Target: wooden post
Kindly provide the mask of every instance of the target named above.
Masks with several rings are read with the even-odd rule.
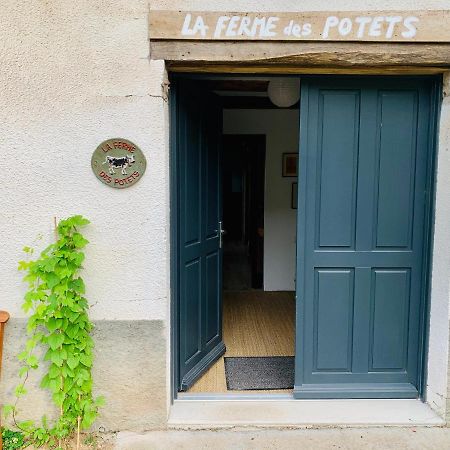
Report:
[[[7,321],[9,320],[10,316],[6,311],[0,311],[0,379],[1,377],[2,358],[3,354],[3,344],[4,328]],[[0,450],[2,450],[3,446],[1,427],[1,414],[0,416]]]

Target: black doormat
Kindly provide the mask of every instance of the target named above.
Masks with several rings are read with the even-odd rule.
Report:
[[[273,357],[225,357],[225,370],[227,386],[227,390],[265,390],[288,389],[293,389],[294,385],[294,356],[275,356]]]

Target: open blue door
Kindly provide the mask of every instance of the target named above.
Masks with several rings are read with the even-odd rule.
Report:
[[[294,397],[299,398],[413,398],[419,395],[422,360],[423,312],[425,293],[425,264],[427,245],[427,213],[430,209],[430,164],[431,82],[418,78],[315,78],[302,79],[300,139],[299,218],[298,222],[296,371]]]
[[[220,154],[221,112],[211,94],[202,91],[200,82],[180,81],[176,85],[176,121],[177,127],[176,146],[178,214],[178,322],[178,390],[187,390],[210,365],[225,352],[225,348],[222,339],[222,302],[221,191]]]

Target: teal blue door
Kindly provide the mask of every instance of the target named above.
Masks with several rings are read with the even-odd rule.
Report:
[[[196,380],[225,350],[222,338],[222,295],[221,196],[220,157],[219,139],[221,114],[211,95],[201,91],[201,83],[181,81],[177,85],[176,108],[176,131],[177,153],[176,160],[178,211],[178,309],[178,390],[187,390]]]
[[[429,82],[416,78],[302,78],[299,171],[297,269],[297,317],[295,398],[413,398],[418,396],[422,362],[422,313],[424,305],[427,214],[430,208],[430,158],[431,90]]]

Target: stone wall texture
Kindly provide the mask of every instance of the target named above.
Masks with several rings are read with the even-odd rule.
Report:
[[[162,321],[136,320],[134,321],[96,321],[93,336],[96,345],[93,374],[94,380],[94,393],[105,397],[106,402],[94,427],[103,431],[133,430],[138,431],[165,427],[167,414],[166,393],[166,367],[165,362],[166,346],[164,328]],[[18,380],[17,375],[20,365],[15,356],[21,351],[26,340],[26,319],[12,319],[8,324],[5,340],[4,370],[0,387],[0,397],[2,404],[11,404],[15,399],[13,392]],[[40,368],[32,373],[27,383],[28,394],[18,402],[19,419],[39,421],[44,413],[51,418],[57,416],[57,411],[52,403],[49,393],[39,388],[39,384],[46,366],[43,362]]]

